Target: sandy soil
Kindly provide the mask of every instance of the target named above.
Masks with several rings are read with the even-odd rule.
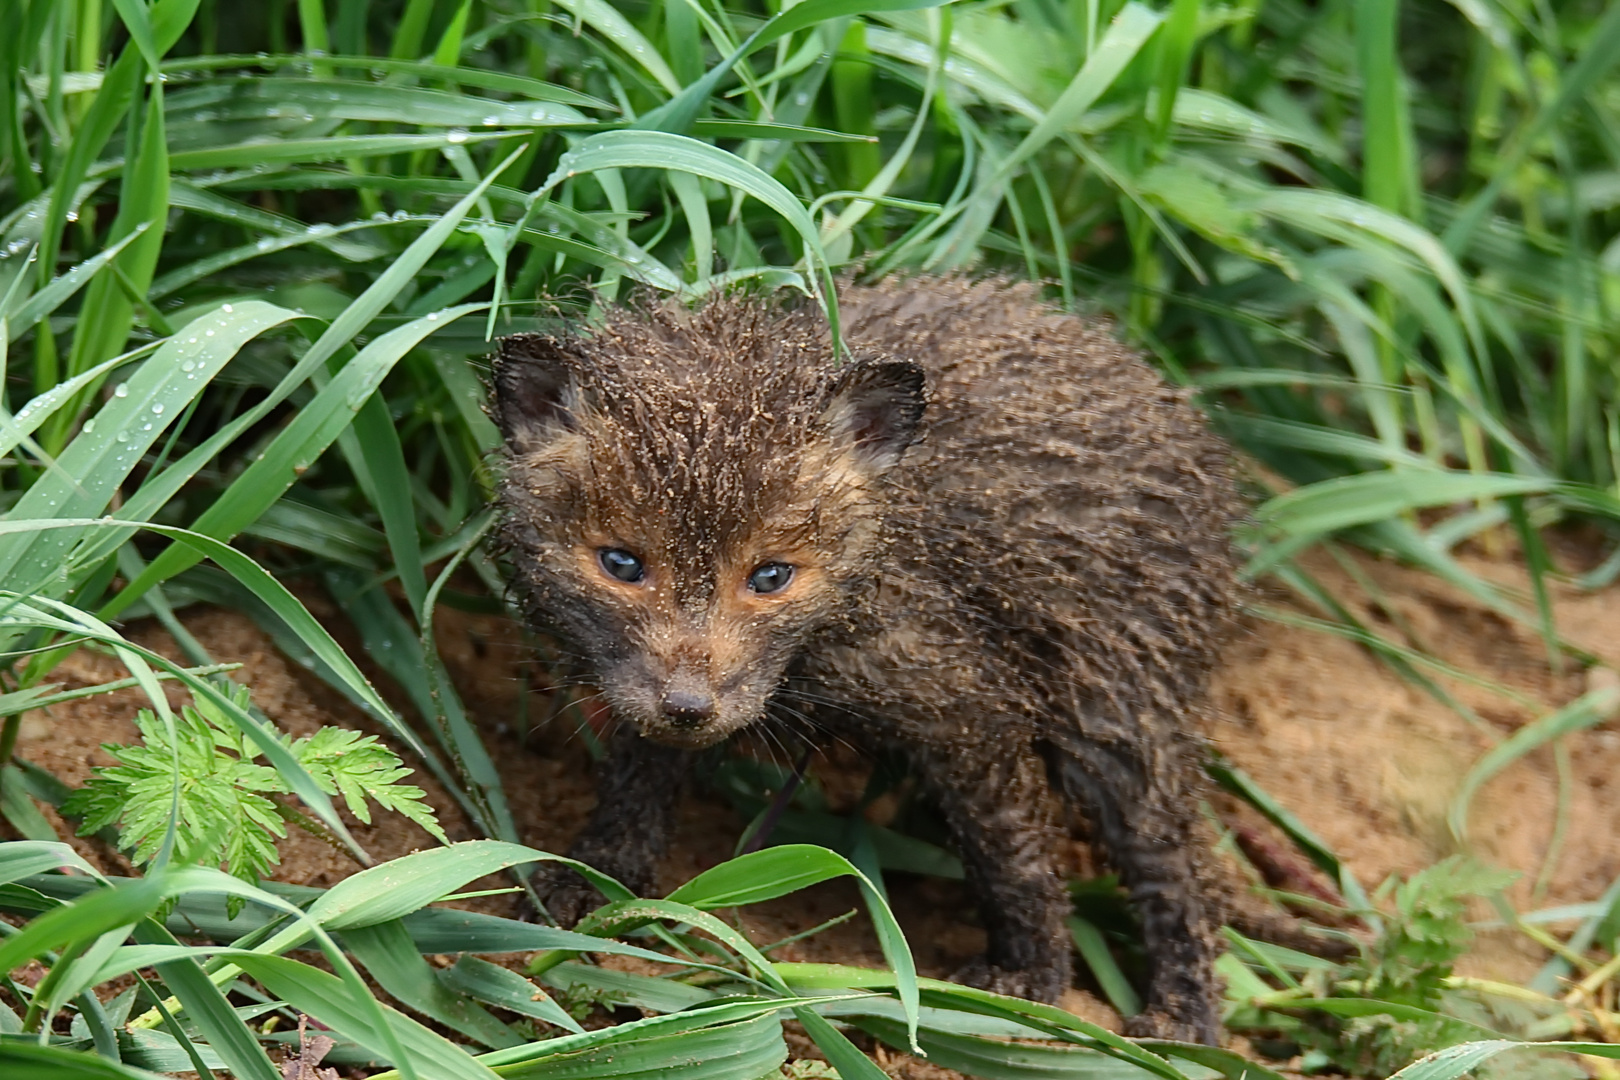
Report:
[[[1344,569],[1322,556],[1309,569],[1362,617],[1365,624],[1407,646],[1417,646],[1493,688],[1451,675],[1434,677],[1477,715],[1467,720],[1397,674],[1361,645],[1329,634],[1256,618],[1232,649],[1215,690],[1225,718],[1212,734],[1216,746],[1333,847],[1369,889],[1392,873],[1413,873],[1457,849],[1445,817],[1461,779],[1481,754],[1525,724],[1591,689],[1620,684],[1620,587],[1589,594],[1560,585],[1554,596],[1559,629],[1568,640],[1611,666],[1554,673],[1538,636],[1425,574],[1362,558],[1356,567],[1383,595],[1376,601],[1355,587]],[[1486,861],[1524,874],[1511,896],[1521,908],[1596,898],[1620,873],[1620,730],[1610,721],[1566,738],[1570,767],[1562,848],[1550,851],[1561,797],[1553,750],[1541,748],[1494,778],[1477,794],[1470,819],[1470,850]],[[536,847],[562,851],[593,803],[588,754],[570,734],[573,718],[520,734],[519,703],[537,670],[515,629],[499,619],[442,612],[441,650],[500,767],[523,838]],[[256,703],[284,729],[300,735],[326,723],[367,726],[341,697],[278,653],[246,617],[222,610],[191,609],[184,622],[217,660],[240,662]],[[110,760],[99,744],[131,739],[138,695],[122,691],[26,715],[18,752],[73,784]],[[924,975],[945,976],[983,947],[960,884],[895,875],[894,902]],[[659,871],[667,889],[728,857],[743,824],[723,802],[696,794],[683,804],[679,841]],[[773,941],[860,906],[853,889],[834,883],[747,911],[747,925],[757,942]],[[327,886],[356,869],[346,856],[296,831],[284,844],[277,880]],[[882,959],[862,918],[777,953],[787,960],[879,964]],[[1512,980],[1526,978],[1543,959],[1522,937],[1504,934],[1484,938],[1467,962],[1467,973]],[[373,826],[355,826],[356,837],[378,860],[396,857],[432,841],[404,820],[384,814]],[[67,685],[91,685],[124,676],[116,661],[81,650],[52,676]],[[1510,561],[1474,558],[1469,568],[1512,589],[1525,588],[1524,574]],[[820,762],[830,793],[858,791],[860,763]],[[1224,796],[1214,803],[1224,818],[1266,835],[1271,826]],[[1118,1024],[1109,1008],[1079,989],[1065,1004],[1099,1023]],[[453,839],[474,835],[430,781],[418,778],[433,794]],[[885,1066],[898,1076],[934,1077],[952,1074],[890,1054]],[[177,656],[171,641],[153,625],[127,626],[129,636]],[[75,841],[87,855],[113,871],[128,871],[119,857],[89,841]],[[1259,602],[1296,614],[1316,614],[1276,593]],[[486,910],[511,914],[508,897],[475,902]],[[342,635],[341,621],[312,597],[310,605]],[[528,697],[529,714],[545,715],[546,696]]]

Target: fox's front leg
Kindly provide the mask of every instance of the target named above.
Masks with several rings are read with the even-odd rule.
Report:
[[[598,802],[583,830],[568,848],[567,855],[617,879],[639,897],[655,892],[657,863],[667,849],[677,805],[690,767],[691,754],[643,739],[633,728],[624,725],[612,738],[597,771]],[[531,879],[537,895],[557,923],[568,928],[606,901],[603,895],[574,870],[557,864],[542,864]]]

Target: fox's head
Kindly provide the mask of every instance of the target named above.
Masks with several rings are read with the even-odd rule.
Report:
[[[531,620],[563,637],[580,656],[617,717],[659,742],[690,748],[707,746],[760,717],[806,638],[841,614],[882,563],[883,479],[916,437],[925,406],[924,371],[909,361],[859,354],[837,366],[819,310],[728,296],[694,310],[665,306],[615,310],[602,325],[564,336],[519,335],[503,339],[494,369],[495,414],[506,440],[507,470],[501,491],[506,541]]]

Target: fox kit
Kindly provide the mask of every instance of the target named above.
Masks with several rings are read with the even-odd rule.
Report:
[[[1054,857],[1072,815],[1120,874],[1142,920],[1150,966],[1145,1012],[1129,1024],[1133,1034],[1215,1041],[1214,903],[1198,872],[1208,843],[1197,815],[1207,682],[1239,597],[1228,531],[1241,514],[1226,450],[1182,392],[1169,387],[1104,328],[1049,308],[1030,285],[921,277],[841,290],[840,304],[850,356],[837,358],[817,307],[741,295],[717,297],[694,309],[652,303],[609,311],[604,323],[572,334],[507,337],[494,367],[495,411],[507,444],[503,532],[529,622],[566,643],[619,722],[599,778],[599,806],[570,853],[642,892],[651,891],[688,757],[751,724],[808,723],[810,737],[903,751],[947,822],[988,933],[988,953],[956,977],[993,990],[1053,1002],[1070,983],[1069,900]],[[587,911],[594,896],[575,874],[540,882],[551,910],[567,920]]]

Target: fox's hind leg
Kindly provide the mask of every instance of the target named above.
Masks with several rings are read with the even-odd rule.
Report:
[[[1190,757],[1189,746],[1154,747],[1135,738],[1103,742],[1067,730],[1049,737],[1053,781],[1088,818],[1094,843],[1119,874],[1141,919],[1150,970],[1144,1013],[1127,1020],[1128,1034],[1215,1044],[1218,1040],[1217,983],[1212,964],[1217,952],[1213,913],[1198,879],[1197,866],[1203,840],[1197,815],[1196,768],[1181,759]]]
[[[1043,764],[1027,742],[1008,735],[936,747],[909,747],[914,769],[942,811],[964,865],[967,882],[975,896],[988,939],[986,955],[953,976],[959,982],[1053,1004],[1069,986],[1072,968],[1071,948],[1063,920],[1072,908],[1064,882],[1055,865],[1056,847],[1063,837],[1058,810],[1051,796]],[[998,725],[991,719],[982,728],[994,732]]]

